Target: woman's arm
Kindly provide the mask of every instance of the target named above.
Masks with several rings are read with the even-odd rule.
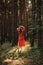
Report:
[[[17,32],[19,33],[19,28],[17,28]]]

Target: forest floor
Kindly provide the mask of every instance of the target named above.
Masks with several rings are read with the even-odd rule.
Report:
[[[18,47],[17,46],[13,47],[12,47],[10,43],[8,43],[4,45],[2,45],[2,48],[0,45],[0,52],[1,50],[0,55],[0,64],[2,60],[2,65],[43,65],[43,55],[41,54],[39,49],[34,47],[32,47],[34,48],[30,47],[30,42],[26,42],[26,43],[25,47],[22,48],[22,52],[18,52]],[[19,49],[20,51],[20,48]]]

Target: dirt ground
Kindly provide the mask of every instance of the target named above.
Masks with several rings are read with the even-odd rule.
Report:
[[[20,58],[12,60],[10,59],[5,59],[3,62],[4,65],[5,63],[9,65],[24,65],[24,61],[26,60],[28,59],[26,59],[22,57]],[[22,52],[26,52],[29,47],[30,50],[30,45],[28,44],[26,45],[24,45],[26,46],[22,48]],[[15,48],[12,48],[14,49],[8,52],[12,52]],[[20,51],[20,48],[19,49]],[[16,51],[17,53],[17,50]]]

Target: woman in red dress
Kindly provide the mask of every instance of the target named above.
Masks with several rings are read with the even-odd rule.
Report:
[[[18,45],[21,49],[22,51],[22,47],[25,46],[24,33],[25,35],[25,27],[24,26],[20,26],[17,28],[18,36]]]

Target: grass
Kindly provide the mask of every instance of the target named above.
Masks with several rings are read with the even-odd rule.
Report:
[[[22,65],[43,65],[43,50],[41,54],[40,49],[36,48],[34,48],[34,47],[30,49],[28,48],[26,52],[22,52],[16,53],[16,49],[14,51],[10,52],[8,51],[13,50],[13,48],[10,43],[6,43],[1,46],[0,47],[1,51],[0,49],[1,53],[0,51],[0,62],[7,58],[11,59],[15,60],[13,59],[23,58],[24,64]],[[18,48],[16,47],[18,46],[14,47],[15,48]],[[27,42],[26,41],[26,43],[27,43]]]
[[[26,65],[43,65],[43,61],[40,55],[41,55],[40,50],[36,48],[33,48],[27,52],[25,56],[26,59],[27,57],[27,59],[24,64],[24,65],[28,64]],[[30,61],[29,62],[29,60],[30,60]]]

